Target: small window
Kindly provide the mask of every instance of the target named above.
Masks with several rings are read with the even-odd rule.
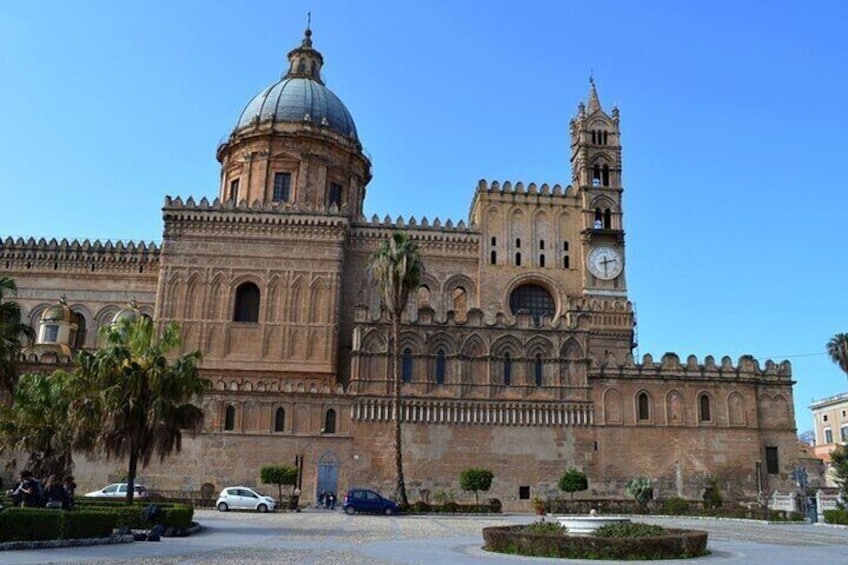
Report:
[[[496,251],[492,250],[490,254],[490,263],[491,265],[495,265],[497,262],[497,255]]]
[[[841,441],[844,442],[848,442],[848,427],[843,427],[840,429],[840,433]]]
[[[284,431],[285,415],[285,411],[282,407],[278,407],[275,412],[275,417],[274,432],[280,432]]]
[[[452,308],[454,312],[455,320],[458,322],[462,322],[466,321],[468,308],[467,301],[467,294],[464,288],[458,287],[454,289],[452,297]]]
[[[699,398],[699,421],[704,422],[711,422],[711,412],[710,399],[707,394],[702,394]]]
[[[232,203],[237,203],[239,195],[239,179],[233,179],[230,184],[229,201]]]
[[[409,348],[404,348],[402,356],[402,381],[405,383],[410,383],[412,379],[413,358],[412,354],[412,350]]]
[[[540,250],[544,250],[545,248],[545,242],[544,240],[540,240],[539,244],[540,246]]]
[[[332,206],[334,203],[337,207],[341,207],[342,203],[342,186],[337,183],[331,183],[329,190],[328,205]]]
[[[503,364],[503,384],[507,386],[511,385],[511,367],[512,365],[510,353],[506,352]]]
[[[539,258],[539,266],[542,268],[546,267],[545,266],[545,255],[543,254],[541,254]]]
[[[563,241],[563,251],[569,251],[569,242],[567,241]]]
[[[233,405],[228,405],[225,412],[225,416],[224,431],[230,431],[234,430],[235,416],[235,409]]]
[[[649,398],[647,393],[643,392],[638,395],[638,419],[641,421],[645,421],[650,419],[649,402]]]
[[[520,248],[521,246],[521,240],[522,239],[518,238],[516,240],[516,248]]]
[[[602,182],[603,186],[608,186],[610,185],[610,181],[609,168],[607,165],[604,165],[602,171]]]
[[[46,325],[44,333],[44,341],[47,343],[53,343],[57,342],[58,338],[58,332],[59,328],[58,325]]]
[[[542,360],[541,355],[537,354],[535,358],[534,367],[534,379],[536,387],[541,387],[543,383],[543,364]]]
[[[774,446],[766,446],[766,468],[768,474],[778,474],[779,472],[778,447]]]
[[[822,420],[823,422],[827,422],[828,420],[828,416],[829,415],[826,414],[822,415]]]
[[[440,349],[437,353],[436,362],[436,385],[443,385],[445,381],[446,359],[444,350]]]
[[[238,322],[242,322],[257,323],[259,316],[260,294],[258,287],[253,282],[245,282],[238,287],[236,292],[233,321]]]
[[[71,346],[76,349],[81,349],[85,346],[86,330],[86,320],[84,316],[78,312],[74,312],[76,321],[78,328],[73,340],[71,340]]]
[[[495,236],[491,237],[491,245],[494,246],[497,244],[497,240]]]
[[[515,265],[517,266],[521,266],[521,253],[516,253],[515,256]]]
[[[604,212],[604,216],[603,223],[605,229],[611,229],[611,211],[608,207]]]
[[[529,500],[530,498],[530,487],[528,486],[519,486],[519,499],[522,500]]]
[[[286,172],[277,172],[274,177],[273,198],[273,202],[288,202],[290,199],[291,174]]]
[[[825,432],[825,444],[832,444],[833,442],[833,437],[832,430],[830,429],[826,429]]]
[[[336,414],[335,410],[331,408],[326,411],[325,418],[325,423],[323,433],[332,434],[336,432]]]
[[[568,269],[570,268],[570,262],[569,255],[568,257],[567,255],[563,257],[563,268]]]

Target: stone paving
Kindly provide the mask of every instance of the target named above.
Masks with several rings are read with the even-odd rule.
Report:
[[[598,562],[500,555],[482,551],[481,528],[488,526],[532,522],[536,517],[528,515],[450,516],[347,516],[338,511],[311,510],[300,513],[257,514],[198,510],[195,519],[205,527],[202,532],[187,538],[165,538],[161,541],[102,546],[10,551],[0,552],[0,563],[7,565],[53,563],[109,563],[150,565],[296,564],[383,565],[436,564],[481,565],[573,563],[594,563]],[[693,560],[665,561],[661,563],[706,563],[710,565],[760,563],[772,565],[821,563],[834,564],[848,563],[848,529],[825,526],[770,524],[751,521],[638,517],[642,521],[668,526],[708,530],[711,555]]]

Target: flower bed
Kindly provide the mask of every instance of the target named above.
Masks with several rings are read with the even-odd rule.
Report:
[[[483,549],[488,551],[533,556],[582,559],[623,559],[628,560],[651,559],[672,559],[698,557],[706,554],[707,533],[703,531],[668,529],[661,534],[641,537],[617,537],[571,536],[566,533],[538,533],[538,528],[524,526],[484,527],[483,534],[485,543]]]

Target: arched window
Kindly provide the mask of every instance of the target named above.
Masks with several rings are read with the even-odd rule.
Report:
[[[335,410],[331,408],[326,411],[325,416],[325,422],[323,432],[327,434],[332,434],[336,432],[336,414]]]
[[[413,358],[412,354],[412,350],[409,348],[404,348],[402,355],[402,381],[405,383],[410,383],[412,379]]]
[[[497,255],[496,251],[492,250],[490,254],[490,264],[495,265],[497,262]]]
[[[436,372],[435,379],[437,385],[443,385],[445,381],[446,363],[446,358],[444,349],[439,349],[437,353],[435,371]]]
[[[452,299],[452,308],[454,312],[455,321],[460,322],[466,321],[467,317],[467,311],[468,307],[467,302],[467,293],[463,287],[458,287],[454,289]]]
[[[521,253],[519,252],[515,254],[515,265],[517,266],[521,266]]]
[[[280,432],[284,431],[285,417],[285,411],[282,407],[278,407],[275,412],[274,429],[275,432]]]
[[[539,266],[542,268],[546,267],[545,266],[545,255],[543,254],[541,254],[539,260]]]
[[[510,352],[506,352],[503,364],[503,384],[507,386],[511,385],[511,372],[512,362]]]
[[[570,263],[569,256],[567,255],[563,257],[563,268],[568,269],[570,268]]]
[[[592,139],[592,143],[595,144],[597,143],[597,137],[596,130],[592,130],[591,133]]]
[[[521,246],[521,240],[520,238],[516,238],[516,248],[520,248]]]
[[[638,396],[638,419],[641,421],[650,420],[649,399],[647,393],[641,392]]]
[[[430,291],[428,287],[423,285],[418,288],[417,295],[417,304],[419,308],[426,306],[429,306],[430,300]]]
[[[259,318],[260,293],[258,288],[253,282],[247,282],[240,284],[236,291],[233,321],[238,322],[244,322],[257,323]]]
[[[610,229],[612,228],[611,223],[611,211],[608,207],[604,211],[604,218],[603,220],[605,229]]]
[[[706,394],[701,394],[699,398],[699,421],[704,422],[711,422],[711,405],[709,396]]]
[[[542,287],[534,284],[526,284],[518,287],[510,293],[510,307],[513,315],[517,315],[519,311],[525,311],[531,315],[535,323],[539,323],[542,315],[547,315],[553,317],[555,310],[555,306],[554,301],[549,292]]]
[[[539,244],[540,246],[540,250],[544,250],[545,248],[545,242],[544,240],[540,240]]]
[[[235,418],[235,409],[233,405],[228,405],[226,409],[225,414],[224,431],[230,431],[234,430]]]
[[[602,137],[602,143],[603,145],[607,145],[608,143],[608,132],[604,131]]]
[[[603,214],[601,208],[595,208],[594,229],[599,229],[603,228]]]
[[[603,186],[609,186],[610,184],[610,180],[609,169],[608,165],[603,165],[602,172],[602,182]]]
[[[536,354],[534,365],[534,370],[535,384],[537,387],[541,387],[543,382],[543,367],[542,358],[540,354]]]
[[[85,346],[86,332],[86,319],[80,312],[74,312],[74,317],[78,327],[75,334],[73,342],[71,345],[74,349],[81,349]]]
[[[601,182],[601,172],[600,165],[595,164],[593,168],[592,185],[595,186],[599,186]]]

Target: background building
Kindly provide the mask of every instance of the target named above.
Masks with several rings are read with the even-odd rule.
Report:
[[[370,254],[396,230],[408,232],[420,247],[427,272],[405,315],[402,328],[405,470],[412,499],[441,488],[456,488],[462,468],[485,465],[496,473],[493,493],[510,508],[528,504],[532,494],[555,491],[557,478],[571,465],[587,472],[593,496],[618,496],[629,479],[640,475],[654,480],[657,495],[699,498],[709,476],[719,478],[729,496],[754,496],[758,488],[788,490],[797,456],[790,364],[741,359],[666,355],[634,359],[636,321],[627,289],[619,110],[604,111],[594,84],[570,124],[571,177],[569,186],[480,181],[473,194],[467,221],[363,217],[362,209],[372,168],[349,111],[322,80],[323,59],[307,31],[300,45],[289,53],[286,73],[248,102],[229,138],[217,148],[222,180],[216,200],[166,197],[163,209],[164,234],[160,245],[8,239],[0,245],[0,262],[19,285],[18,300],[39,332],[39,343],[28,359],[34,369],[68,361],[74,348],[97,348],[97,328],[110,323],[128,305],[164,324],[176,320],[182,327],[185,351],[202,350],[204,374],[213,382],[203,433],[184,444],[183,454],[141,471],[141,481],[154,488],[174,489],[257,481],[261,465],[304,459],[304,493],[368,484],[392,490],[394,467],[386,338],[389,326],[366,268]],[[121,462],[79,461],[80,484],[103,482],[122,472]]]

